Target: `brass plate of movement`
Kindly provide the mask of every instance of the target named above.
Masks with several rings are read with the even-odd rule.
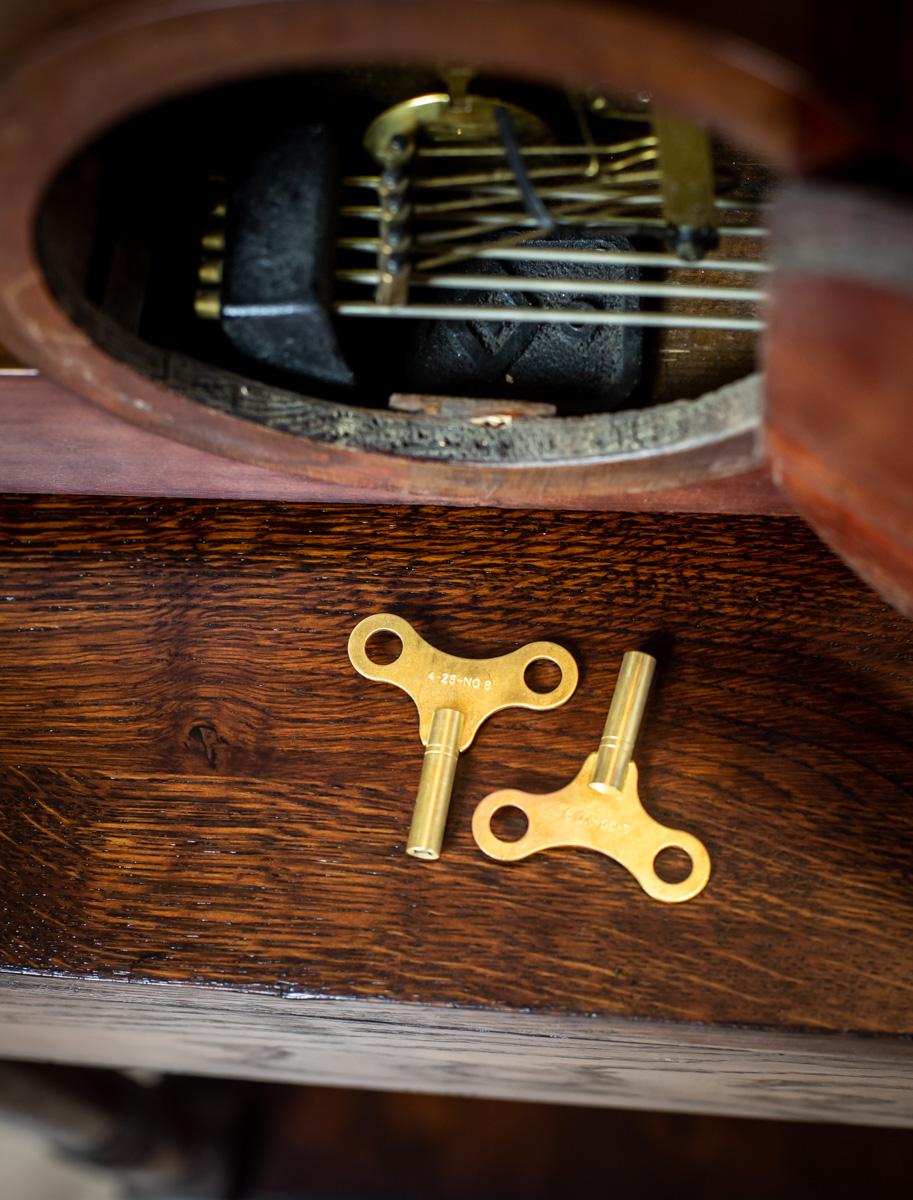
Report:
[[[455,96],[450,93],[430,93],[396,104],[377,116],[371,123],[364,136],[364,145],[377,161],[383,162],[387,148],[394,137],[413,138],[422,130],[432,142],[442,140],[473,143],[491,142],[496,144],[500,141],[495,114],[496,107],[505,108],[518,135],[523,141],[551,141],[551,134],[546,124],[534,115],[519,107],[478,95]]]

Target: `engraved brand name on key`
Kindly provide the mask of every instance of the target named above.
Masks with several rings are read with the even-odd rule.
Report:
[[[448,673],[439,673],[431,671],[428,676],[429,680],[448,686],[463,686],[477,690],[490,691],[492,687],[492,680],[483,680],[479,677],[471,677]]]
[[[630,824],[616,821],[613,817],[599,817],[579,809],[568,807],[564,812],[564,819],[569,822],[614,833],[626,833],[630,828]]]

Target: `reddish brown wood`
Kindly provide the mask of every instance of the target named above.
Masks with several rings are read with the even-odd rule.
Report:
[[[378,482],[362,481],[357,487],[343,478],[336,482],[285,474],[222,457],[152,434],[99,409],[44,378],[0,377],[0,491],[15,492],[198,497],[306,501],[372,501],[382,503],[424,498],[407,491],[394,496]],[[565,507],[646,511],[780,514],[792,511],[789,503],[773,484],[766,469],[757,470],[676,489],[622,493],[599,498],[584,495],[566,498]],[[477,503],[483,498],[469,496],[462,503]]]
[[[754,437],[740,433],[722,442],[644,461],[634,458],[613,464],[612,473],[586,462],[543,468],[469,467],[366,453],[276,433],[207,409],[116,362],[80,334],[49,295],[34,253],[35,214],[47,182],[74,151],[121,117],[165,97],[238,76],[341,62],[460,59],[497,71],[566,83],[604,85],[616,90],[641,90],[709,122],[782,168],[794,168],[848,153],[858,140],[843,118],[828,113],[803,71],[756,51],[738,60],[731,43],[700,28],[591,0],[491,3],[468,0],[457,21],[448,0],[329,0],[220,3],[198,0],[134,0],[114,5],[95,0],[46,0],[38,7],[15,4],[0,35],[0,56],[15,64],[0,90],[0,332],[17,352],[92,401],[148,430],[203,450],[334,485],[343,481],[361,496],[377,488],[389,495],[472,503],[595,505],[606,496],[712,480],[756,465]]]
[[[825,540],[899,609],[913,616],[913,291],[908,284],[913,266],[913,216],[907,208],[868,196],[833,191],[805,197],[799,193],[789,199],[780,216],[785,263],[773,282],[767,341],[767,442],[774,475]],[[791,230],[806,228],[814,220],[818,231],[801,246]]]

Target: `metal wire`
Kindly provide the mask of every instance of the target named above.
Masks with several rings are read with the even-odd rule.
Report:
[[[602,280],[566,278],[543,278],[516,276],[493,276],[462,274],[419,275],[411,277],[414,288],[437,288],[463,290],[500,291],[513,291],[533,293],[556,293],[604,296],[611,295],[625,295],[649,298],[698,299],[758,303],[765,297],[762,290],[731,287],[671,284],[625,280]],[[379,281],[378,270],[342,269],[335,272],[338,281],[375,286]]]
[[[374,302],[342,301],[334,305],[335,311],[343,316],[499,322],[554,323],[577,325],[621,325],[664,328],[683,328],[758,331],[764,328],[762,320],[756,318],[716,317],[693,314],[672,314],[605,310],[547,309],[535,307],[508,307],[496,306],[408,304],[399,306],[383,306]]]
[[[386,303],[356,299],[358,288],[379,286],[379,270],[343,264],[336,272],[337,286],[350,292],[339,297],[334,310],[343,317],[383,317],[426,320],[543,323],[757,331],[763,328],[762,317],[743,308],[763,302],[763,288],[728,282],[733,273],[763,276],[769,265],[753,250],[747,258],[724,254],[694,262],[663,251],[590,249],[557,245],[531,248],[524,243],[549,237],[549,224],[569,229],[612,229],[633,237],[664,236],[669,226],[663,215],[657,137],[648,135],[608,144],[540,145],[513,148],[522,156],[522,181],[505,145],[416,145],[409,183],[410,203],[400,214],[410,227],[410,293],[406,302]],[[473,270],[440,270],[481,260],[524,265],[617,266],[690,273],[687,280],[573,278],[573,274],[540,278],[530,274],[485,275]],[[581,296],[581,308],[536,304],[512,305],[430,302],[433,290],[564,296]],[[734,311],[701,312],[591,308],[583,298],[614,296],[670,302],[692,301],[735,305]],[[716,227],[720,236],[744,247],[767,238],[767,229],[755,219],[754,224],[732,223]],[[383,237],[342,236],[336,240],[339,251],[377,256],[383,247]],[[357,222],[382,220],[382,205],[351,203],[341,206],[341,217]],[[757,201],[717,196],[715,208],[745,217],[764,209]],[[350,175],[344,182],[349,188],[379,191],[381,175]],[[531,180],[549,223],[529,210]],[[481,169],[483,160],[492,160],[492,167]],[[434,160],[430,172],[421,160]]]
[[[574,248],[551,247],[530,249],[480,246],[474,251],[473,258],[519,261],[552,261],[598,265],[632,265],[643,267],[708,271],[769,272],[771,266],[763,260],[723,259],[709,256],[697,264],[669,253],[634,251],[589,250]],[[376,254],[378,238],[343,237],[336,240],[341,249]]]
[[[588,156],[594,155],[609,156],[637,149],[657,146],[659,140],[653,135],[646,135],[642,137],[621,142],[593,146],[577,144],[522,146],[523,157]],[[499,143],[488,146],[455,145],[442,147],[432,146],[421,147],[417,152],[418,158],[505,157],[504,148]]]

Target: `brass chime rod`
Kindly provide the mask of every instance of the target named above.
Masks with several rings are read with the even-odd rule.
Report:
[[[608,156],[635,150],[657,147],[658,140],[654,135],[650,135],[624,142],[591,146],[578,144],[543,145],[521,146],[521,151],[524,157],[590,156],[594,154]],[[430,146],[420,147],[417,151],[418,158],[486,157],[505,157],[504,147],[499,144],[482,146],[461,145],[445,146]]]
[[[627,189],[613,187],[608,188],[583,185],[576,187],[569,185],[555,185],[537,188],[539,196],[545,199],[586,200],[627,203],[637,202],[646,203],[658,202],[659,197],[654,193],[645,193],[632,195]],[[519,192],[514,186],[493,184],[480,186],[477,194],[479,198],[487,198],[494,204],[494,197],[511,197],[516,201]],[[638,179],[638,183],[656,183],[659,179],[658,173],[643,173]],[[419,211],[424,206],[419,204]]]
[[[644,171],[644,164],[655,164],[657,153],[652,151],[614,163],[603,163],[603,169],[597,176],[586,176],[578,165],[570,165],[543,167],[528,167],[525,172],[528,178],[538,180],[551,180],[565,178],[596,184],[622,185],[657,176],[655,165]],[[416,190],[457,190],[466,187],[476,187],[499,183],[516,183],[516,177],[511,169],[501,169],[437,175],[416,176]],[[352,176],[354,180],[371,178]],[[641,170],[629,170],[638,166]]]
[[[449,246],[446,239],[442,239],[439,235],[431,235],[431,242],[444,243],[443,252],[439,251],[436,255],[422,260],[420,268],[426,271],[443,266],[473,260],[478,243],[453,247]],[[519,247],[535,240],[549,231],[534,223],[526,232],[516,232],[500,237],[496,245],[501,248]]]
[[[560,185],[537,189],[542,197],[572,200],[587,199],[613,201],[620,205],[661,204],[661,197],[657,194],[638,194],[632,195],[626,191],[601,190],[590,186],[575,188]],[[761,212],[767,207],[763,203],[727,198],[716,198],[714,204],[717,209],[738,212]],[[488,196],[517,196],[517,190],[508,186],[491,185],[480,187],[479,192]],[[643,182],[651,182],[654,180],[644,178]],[[656,180],[661,177],[657,173]]]
[[[459,190],[465,187],[474,187],[502,183],[515,183],[515,176],[510,169],[496,169],[468,173],[427,176],[416,175],[409,183],[414,191],[433,190]],[[595,177],[586,177],[578,166],[567,165],[536,168],[528,168],[527,173],[529,178],[546,180],[567,177],[577,180],[585,179],[590,183],[610,183],[613,187],[641,179],[645,175],[658,176],[656,172],[629,172],[622,170],[621,166],[632,165],[618,163],[610,170]],[[344,186],[377,189],[382,177],[374,174],[347,175],[343,181]],[[645,161],[653,161],[656,156],[651,154],[650,159]]]
[[[762,290],[733,287],[669,284],[620,280],[616,281],[540,278],[512,276],[496,277],[480,275],[449,274],[425,275],[413,274],[412,281],[413,287],[490,291],[494,285],[500,291],[593,295],[631,295],[648,298],[699,299],[757,303],[763,300],[765,294]],[[380,277],[376,270],[343,269],[335,272],[336,278],[343,282],[376,286]]]
[[[479,249],[478,243],[470,239],[490,233],[494,225],[490,222],[488,227],[481,225],[464,227],[456,232],[452,230],[428,233],[417,236],[416,247],[438,247],[437,253],[416,263],[416,269],[425,271],[475,259]],[[547,231],[532,221],[519,223],[527,225],[527,232],[516,232],[503,237],[494,245],[486,242],[487,247],[500,249],[517,247],[546,235]],[[630,219],[603,217],[594,222],[597,227],[612,226],[630,227]],[[665,229],[664,222],[642,217],[637,224]],[[506,229],[515,228],[517,223],[509,222],[499,226]],[[587,222],[569,222],[579,227],[586,227]],[[453,242],[459,240],[465,243],[461,246],[453,246]]]
[[[442,305],[410,303],[406,305],[383,306],[373,301],[341,301],[334,305],[335,312],[342,316],[365,317],[391,317],[429,320],[510,322],[523,323],[589,325],[622,325],[638,327],[712,329],[759,331],[764,328],[764,322],[758,318],[714,317],[702,315],[624,312],[605,310],[547,309],[532,307],[475,306],[462,304]]]
[[[636,175],[609,181],[612,186],[608,189],[590,185],[576,189],[577,195],[573,204],[564,206],[555,212],[556,216],[564,212],[574,212],[600,205],[607,200],[625,202],[633,198],[628,186],[657,183],[659,176],[654,172],[643,172]],[[521,192],[515,187],[490,183],[480,185],[468,196],[461,195],[445,201],[423,201],[411,203],[412,211],[422,213],[441,211],[454,206],[477,204],[481,196],[484,203],[496,203],[489,196],[511,195],[515,200]],[[381,205],[352,204],[340,207],[340,215],[368,215],[375,218],[380,211]],[[650,202],[659,202],[659,193],[640,193]],[[547,187],[539,190],[540,195],[554,194],[554,189]],[[416,188],[410,188],[410,192],[416,192]]]
[[[490,232],[492,228],[538,227],[536,221],[524,215],[499,213],[473,213],[474,224],[420,235],[416,241],[428,243],[468,237]],[[555,214],[565,224],[583,227],[589,226],[616,225],[629,226],[633,223],[650,227],[666,228],[665,221],[655,218],[609,216],[599,212],[568,213],[556,209]],[[721,236],[752,238],[768,237],[768,229],[758,226],[736,226],[719,226]],[[379,219],[380,211],[377,206],[343,206],[340,215],[375,221]],[[422,218],[433,223],[437,218],[432,214],[428,214]]]
[[[428,223],[445,223],[451,220],[447,208],[436,205],[419,205],[411,204],[401,210],[411,218],[419,218]],[[525,212],[472,212],[472,219],[479,223],[502,223],[517,226],[525,223],[539,224],[533,219],[529,218]],[[562,215],[562,220],[569,224],[573,219],[600,220],[606,213],[601,209],[591,211],[602,200],[589,198],[584,202],[574,202],[578,211],[571,213],[555,209],[555,216]],[[376,221],[383,219],[382,209],[376,205],[343,205],[339,211],[339,216]],[[486,202],[489,206],[501,202],[487,197]],[[645,202],[654,202],[654,197],[647,197]],[[621,204],[626,201],[620,199],[613,203]]]
[[[579,201],[612,202],[614,206],[643,205],[660,205],[662,196],[655,193],[633,194],[621,189],[602,190],[591,186],[573,187],[560,185],[537,189],[541,198]],[[418,202],[413,204],[412,211],[419,215],[438,212],[455,212],[516,201],[519,194],[517,189],[508,185],[481,185],[474,195],[430,203]],[[718,198],[714,201],[716,209],[737,212],[762,212],[766,206],[757,202],[723,198]],[[377,206],[354,205],[341,208],[341,215],[374,215]],[[660,176],[644,177],[638,182],[655,182]]]
[[[600,265],[630,265],[644,267],[709,271],[770,272],[770,264],[764,261],[752,260],[705,258],[697,264],[663,252],[593,250],[553,247],[532,249],[480,246],[474,254],[474,258],[516,261],[546,261]],[[376,253],[377,238],[344,237],[336,240],[340,249]]]
[[[519,195],[515,188],[493,186],[472,196],[430,203],[417,202],[413,204],[412,211],[415,216],[424,218],[431,214],[466,211],[505,204],[516,204]],[[635,195],[622,191],[601,191],[583,188],[573,190],[549,188],[542,188],[538,193],[542,199],[583,200],[604,203],[612,202],[616,204],[655,204],[659,202],[659,196],[649,194]]]
[[[418,236],[416,240],[419,244],[434,244],[486,234],[497,228],[541,228],[533,219],[502,214],[474,214],[474,224],[424,233]],[[561,216],[561,223],[578,227],[598,226],[618,226],[629,227],[634,224],[651,228],[666,229],[666,222],[659,218],[627,216],[623,217],[594,213]],[[738,238],[767,238],[768,229],[758,226],[719,226],[719,233],[723,236]],[[352,214],[367,217],[369,213]]]

